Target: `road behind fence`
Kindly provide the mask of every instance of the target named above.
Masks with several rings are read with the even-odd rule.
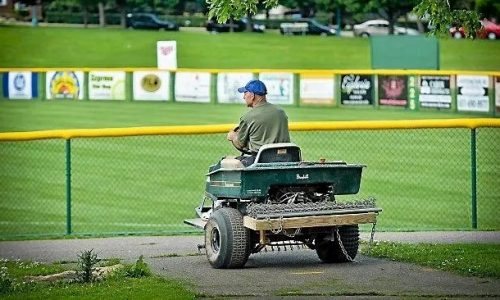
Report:
[[[183,224],[183,219],[194,217],[194,207],[198,205],[204,192],[205,176],[209,166],[225,155],[238,155],[225,140],[225,133],[232,125],[184,126],[89,130],[63,130],[21,133],[0,133],[0,238],[19,236],[73,235],[154,234],[187,233],[195,230]],[[366,164],[360,191],[357,195],[340,197],[340,201],[375,197],[383,210],[378,219],[377,229],[386,231],[435,230],[500,230],[500,219],[497,214],[500,197],[500,120],[492,119],[456,120],[329,122],[291,123],[292,141],[301,146],[304,160],[315,161],[321,158]]]

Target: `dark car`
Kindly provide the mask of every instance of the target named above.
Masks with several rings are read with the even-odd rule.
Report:
[[[159,19],[156,15],[148,13],[137,13],[135,14],[128,14],[126,23],[128,28],[141,29],[165,30],[175,31],[179,30],[179,26],[174,22]]]
[[[320,23],[313,19],[299,19],[289,22],[285,22],[280,24],[280,34],[292,34],[325,35],[323,36],[330,35],[336,35],[336,30]]]
[[[230,32],[231,28],[233,29],[233,32],[241,32],[246,30],[248,19],[244,18],[239,20],[233,20],[232,24],[230,21],[223,23],[219,23],[214,19],[209,20],[206,25],[207,31],[212,32]],[[265,25],[254,23],[252,25],[252,32],[263,33],[265,30]]]

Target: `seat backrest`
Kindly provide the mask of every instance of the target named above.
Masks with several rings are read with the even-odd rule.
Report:
[[[260,163],[283,162],[301,162],[301,152],[300,147],[293,143],[276,143],[274,144],[268,144],[264,145],[260,148],[255,160],[255,163]]]

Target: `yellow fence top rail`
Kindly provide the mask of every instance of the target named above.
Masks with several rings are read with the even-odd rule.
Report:
[[[206,69],[180,68],[173,70],[163,70],[153,67],[133,67],[99,68],[78,67],[74,68],[70,67],[62,67],[58,68],[0,68],[0,72],[30,71],[35,72],[62,71],[81,71],[85,72],[96,71],[123,71],[127,72],[144,71],[159,71],[182,72],[207,72],[211,73],[240,72],[261,73],[265,72],[278,73],[286,72],[285,73],[307,74],[311,73],[316,74],[322,74],[329,75],[342,74],[391,75],[479,75],[500,76],[500,71],[493,70],[489,71],[465,70],[427,70],[417,69],[413,70],[399,69],[323,69],[319,70],[305,69],[214,69],[216,68]]]
[[[233,124],[220,124],[218,125],[205,125],[171,126],[139,127],[123,128],[83,129],[47,130],[42,131],[20,132],[10,132],[0,133],[0,141],[24,141],[29,140],[52,139],[92,138],[99,137],[118,137],[152,135],[181,135],[225,133],[236,126]],[[374,121],[338,121],[316,122],[294,122],[290,123],[290,130],[295,131],[324,131],[347,130],[383,130],[406,129],[443,128],[463,128],[500,127],[500,119],[488,118],[478,118],[476,119],[444,119],[410,120]]]

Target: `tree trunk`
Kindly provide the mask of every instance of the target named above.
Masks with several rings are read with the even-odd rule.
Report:
[[[246,31],[251,32],[252,32],[253,22],[253,21],[252,17],[250,13],[248,13],[247,16]]]
[[[102,2],[98,2],[99,19],[99,23],[100,27],[105,27],[106,23],[105,20],[104,3]]]
[[[121,6],[120,9],[120,24],[122,28],[126,28],[126,10],[124,6]]]
[[[89,17],[88,10],[87,6],[83,6],[82,8],[83,18],[84,28],[87,28],[88,26],[88,21]]]

